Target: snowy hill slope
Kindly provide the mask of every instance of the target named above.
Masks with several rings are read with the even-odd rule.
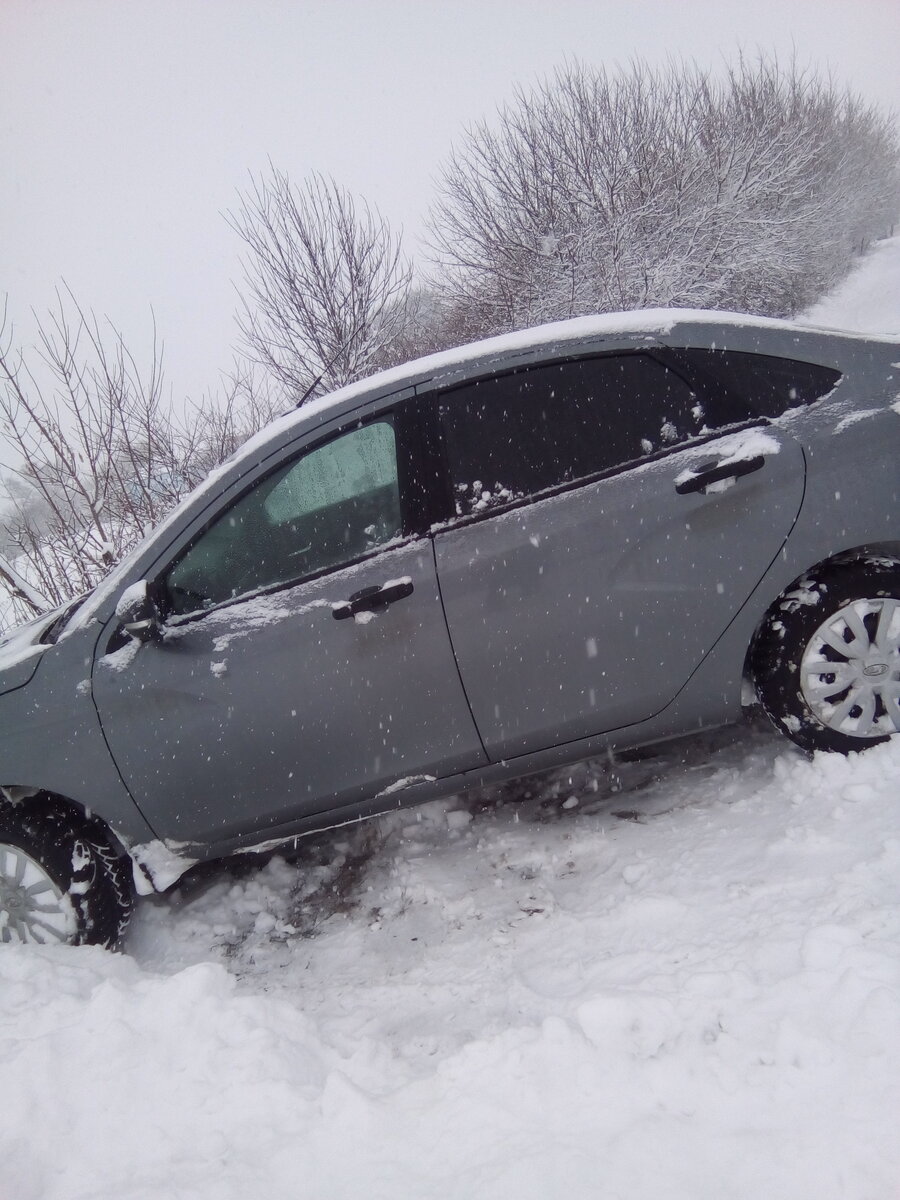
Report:
[[[413,810],[305,844],[295,856],[208,870],[140,909],[124,957],[92,949],[0,947],[0,1200],[145,1200],[203,1198],[454,1200],[622,1197],[628,1200],[889,1200],[900,1188],[900,740],[859,757],[805,759],[757,722],[740,729],[694,738],[627,765],[597,763],[519,787]],[[882,329],[900,330],[900,238],[879,246],[840,293],[808,316],[817,323],[856,325],[871,315]]]
[[[878,244],[838,288],[833,293],[811,308],[802,319],[804,323],[834,327],[861,332],[900,334],[900,236]]]

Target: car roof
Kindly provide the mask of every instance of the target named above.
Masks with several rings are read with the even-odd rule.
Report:
[[[458,346],[384,370],[310,401],[270,423],[235,451],[213,474],[217,476],[246,457],[255,459],[268,445],[280,443],[288,432],[295,436],[330,419],[353,411],[362,404],[446,376],[469,376],[547,352],[565,352],[613,340],[617,343],[707,345],[762,352],[789,354],[797,346],[838,340],[900,344],[897,336],[860,334],[726,311],[662,308],[593,315],[550,323]]]
[[[164,518],[148,538],[156,543],[185,516],[288,443],[371,402],[432,382],[462,379],[546,357],[610,349],[676,345],[735,349],[802,358],[807,352],[811,360],[834,366],[854,344],[865,346],[883,342],[894,352],[900,351],[900,337],[862,334],[725,311],[676,308],[657,308],[591,315],[542,325],[458,346],[387,369],[314,399],[276,419],[246,441],[216,468]],[[111,572],[69,624],[66,633],[87,623],[99,610],[143,550],[142,542]]]

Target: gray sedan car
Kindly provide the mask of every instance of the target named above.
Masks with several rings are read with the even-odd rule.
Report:
[[[777,728],[806,750],[861,750],[900,731],[900,343],[718,313],[655,311],[576,320],[476,344],[395,369],[306,405],[256,436],[194,493],[84,601],[14,632],[0,650],[0,938],[117,945],[137,894],[167,888],[194,862],[262,846],[459,790],[733,721],[750,698],[760,702]]]

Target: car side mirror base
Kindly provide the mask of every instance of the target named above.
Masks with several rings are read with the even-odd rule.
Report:
[[[144,642],[160,640],[162,633],[162,622],[159,607],[146,580],[141,580],[127,587],[119,598],[116,608],[116,616],[122,628],[137,641]]]

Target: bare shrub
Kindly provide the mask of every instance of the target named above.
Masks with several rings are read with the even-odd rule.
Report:
[[[116,562],[222,459],[269,418],[284,398],[265,390],[245,367],[224,381],[223,395],[209,396],[178,416],[163,395],[162,356],[154,334],[149,366],[142,370],[114,326],[85,312],[68,290],[59,293],[56,309],[39,325],[37,346],[30,356],[12,346],[13,332],[4,315],[0,327],[0,420],[10,453],[4,465],[6,495],[0,525],[5,566],[0,566],[0,589],[7,597],[4,624],[55,606],[94,587]]]
[[[531,91],[519,90],[492,125],[484,121],[471,128],[445,164],[430,222],[437,285],[445,303],[466,311],[483,334],[586,313],[652,306],[727,307],[770,315],[793,315],[848,270],[853,252],[889,230],[898,203],[898,148],[891,120],[814,73],[762,59],[742,60],[721,81],[694,67],[674,65],[657,72],[639,63],[616,75],[574,63]]]

